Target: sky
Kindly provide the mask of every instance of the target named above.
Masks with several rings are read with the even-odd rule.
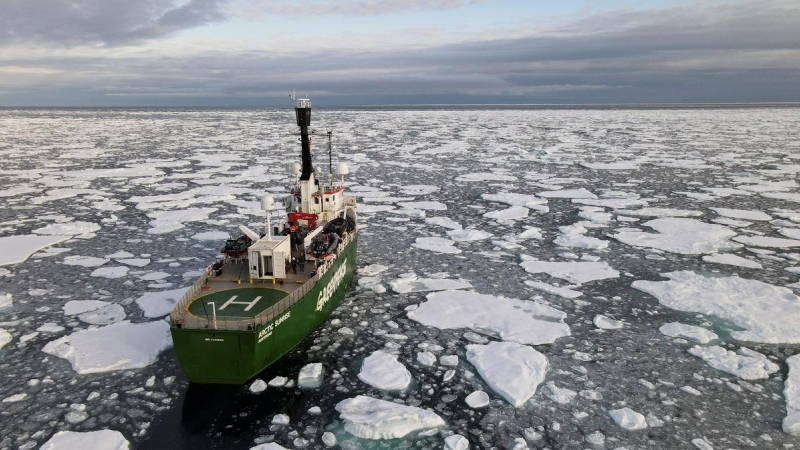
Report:
[[[609,0],[605,1],[559,0],[0,0],[0,107],[29,106],[208,106],[252,107],[286,105],[291,91],[312,98],[317,105],[732,103],[800,102],[800,0]]]

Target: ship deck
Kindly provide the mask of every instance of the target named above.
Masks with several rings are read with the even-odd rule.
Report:
[[[213,275],[209,278],[209,282],[203,286],[186,306],[186,313],[197,318],[210,319],[215,313],[217,318],[229,317],[234,318],[251,318],[266,310],[296,290],[313,277],[315,266],[313,262],[307,261],[304,272],[298,268],[296,274],[289,269],[282,283],[258,280],[251,283],[248,277],[248,265],[246,260],[230,260],[223,267],[220,276]]]

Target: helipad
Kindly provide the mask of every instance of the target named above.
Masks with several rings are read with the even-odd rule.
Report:
[[[259,287],[257,288],[236,288],[214,292],[197,298],[188,305],[188,312],[197,317],[211,317],[214,313],[218,317],[253,317],[278,302],[289,294],[285,291],[271,288]]]

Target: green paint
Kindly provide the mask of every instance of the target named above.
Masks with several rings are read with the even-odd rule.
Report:
[[[215,292],[196,299],[190,304],[188,309],[190,313],[198,317],[208,318],[212,317],[212,306],[208,304],[213,302],[217,317],[253,317],[283,299],[289,293],[276,289],[259,287],[257,288],[241,288],[231,289]],[[244,311],[250,303],[256,301],[248,311]],[[229,300],[235,296],[237,296],[231,304]]]
[[[352,279],[358,239],[354,239],[339,257],[335,265],[329,269],[310,292],[270,323],[251,331],[238,331],[171,328],[175,351],[180,365],[191,382],[201,383],[243,384],[291,350],[324,322],[341,301]],[[332,279],[343,263],[345,266],[344,277],[336,290],[330,290],[327,302],[319,302]],[[220,305],[231,296],[221,297]],[[322,309],[317,311],[318,302]]]

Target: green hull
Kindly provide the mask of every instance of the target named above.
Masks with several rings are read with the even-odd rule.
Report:
[[[190,381],[197,383],[243,384],[279,359],[302,341],[325,321],[342,299],[352,279],[356,256],[357,240],[353,239],[339,256],[334,264],[309,292],[273,320],[251,331],[195,329],[172,327],[171,331],[176,354],[180,365]],[[331,283],[332,279],[344,265],[344,277],[338,285]]]

